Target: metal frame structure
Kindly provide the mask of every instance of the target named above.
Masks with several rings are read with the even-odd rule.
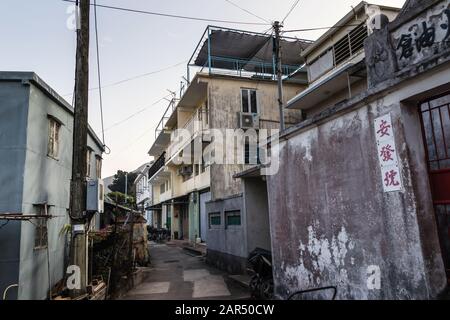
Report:
[[[253,75],[255,74],[264,79],[275,79],[276,73],[275,61],[274,59],[269,63],[265,61],[254,61],[251,59],[242,59],[234,57],[226,57],[216,56],[212,54],[211,33],[216,30],[235,32],[248,35],[264,37],[269,40],[274,38],[273,35],[230,28],[221,27],[212,25],[208,25],[187,64],[187,77],[186,79],[189,85],[191,78],[191,68],[194,67],[203,69],[208,67],[208,73],[212,75],[214,67],[214,62],[227,62],[234,65],[233,72],[239,76],[245,75],[246,71],[244,71],[243,66],[250,65],[254,65],[260,67],[261,72],[246,72]],[[206,42],[207,42],[208,56],[206,63],[202,66],[197,65],[193,62]],[[297,71],[302,66],[296,65],[290,65],[286,64],[282,66],[284,74],[288,75]],[[301,41],[305,43],[311,43],[313,41],[289,37],[283,37],[284,40]],[[271,74],[268,70],[272,70]]]

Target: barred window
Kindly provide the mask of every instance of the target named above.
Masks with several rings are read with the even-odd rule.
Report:
[[[57,159],[59,151],[59,133],[61,125],[59,122],[58,122],[53,118],[49,118],[49,125],[48,142],[48,146],[47,155],[50,157]]]
[[[241,214],[240,210],[237,210],[233,211],[229,211],[225,212],[226,226],[240,226],[241,224]]]
[[[47,218],[38,218],[34,224],[35,226],[35,242],[34,247],[35,249],[39,249],[46,248],[48,244],[48,237],[47,222]],[[38,210],[38,215],[46,215],[45,205],[39,205]]]

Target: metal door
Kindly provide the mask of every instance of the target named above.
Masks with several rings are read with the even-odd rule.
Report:
[[[429,177],[440,240],[442,252],[448,275],[450,275],[450,92],[440,96],[435,97],[423,102],[420,106],[424,138],[427,149],[427,156],[429,171]]]

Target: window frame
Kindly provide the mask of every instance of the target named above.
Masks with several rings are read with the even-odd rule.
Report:
[[[224,215],[225,229],[234,228],[241,228],[242,226],[242,214],[241,210],[227,210]],[[228,220],[229,216],[236,216],[239,215],[239,224],[229,224]]]
[[[55,160],[58,160],[60,148],[60,132],[62,124],[61,121],[50,115],[47,116],[48,122],[48,128],[47,151],[47,156]]]
[[[87,147],[86,156],[86,166],[87,164],[86,171],[86,177],[89,178],[91,177],[91,165],[93,149],[89,147]]]
[[[36,223],[32,223],[35,227],[34,242],[33,249],[35,250],[39,250],[46,249],[48,246],[48,219],[44,217],[41,217],[36,219]],[[38,209],[37,215],[47,215],[48,213],[47,214],[48,209],[47,204],[38,204],[40,205],[36,205]]]
[[[240,88],[241,96],[240,94],[241,100],[241,111],[242,113],[255,114],[260,114],[259,101],[258,94],[258,90],[254,88]],[[252,107],[251,100],[252,102],[251,96],[251,92],[255,92],[256,113],[252,111]],[[247,92],[247,97],[248,109],[250,110],[244,111],[244,91]]]
[[[103,160],[101,156],[97,155],[95,155],[96,165],[96,177],[97,179],[101,179],[102,177],[102,160]]]
[[[209,212],[208,215],[208,224],[209,230],[216,229],[220,229],[222,225],[222,217],[221,212]],[[219,218],[219,224],[212,224],[211,219],[213,217]]]

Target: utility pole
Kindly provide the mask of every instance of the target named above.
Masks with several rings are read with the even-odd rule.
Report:
[[[70,264],[79,267],[80,275],[80,288],[71,290],[71,296],[75,297],[86,293],[88,256],[87,250],[86,215],[86,187],[87,165],[86,161],[87,149],[88,117],[88,97],[89,75],[89,30],[90,0],[77,0],[80,18],[79,17],[80,24],[77,29],[76,73],[75,78],[75,102],[74,111],[73,144],[72,173],[70,200],[70,213],[72,229],[72,237],[70,255]]]
[[[274,52],[276,64],[276,69],[278,85],[278,99],[280,118],[280,130],[283,131],[285,130],[284,112],[283,97],[283,87],[282,78],[283,74],[282,72],[281,57],[282,59],[281,47],[280,30],[282,26],[279,21],[274,21],[273,27],[275,35]]]

